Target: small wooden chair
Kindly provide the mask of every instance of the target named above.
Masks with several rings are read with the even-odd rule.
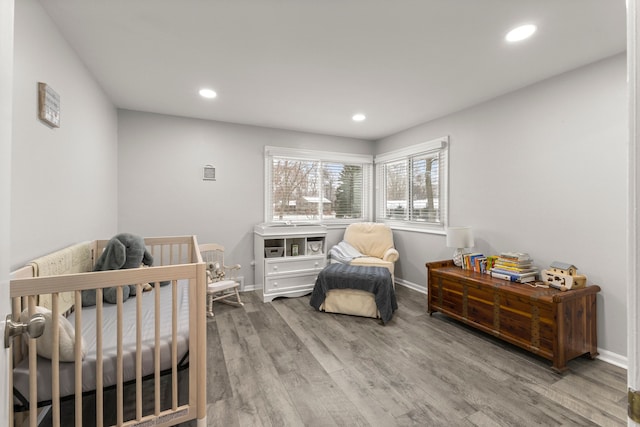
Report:
[[[213,243],[199,245],[200,252],[207,269],[207,315],[214,318],[213,305],[213,301],[218,301],[235,306],[243,306],[239,293],[239,283],[236,278],[237,273],[241,267],[239,264],[228,266],[224,264],[224,246]],[[235,301],[228,299],[235,297]]]

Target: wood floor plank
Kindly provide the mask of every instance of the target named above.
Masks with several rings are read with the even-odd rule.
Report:
[[[465,420],[469,422],[469,425],[480,427],[498,427],[505,426],[498,422],[490,416],[481,411],[478,411],[468,416]]]
[[[225,360],[227,364],[232,360],[242,357],[244,353],[244,350],[241,339],[235,326],[231,313],[225,313],[223,314],[216,314],[214,320],[209,320],[209,322],[215,321],[217,325],[217,331],[220,345],[222,349]],[[209,335],[207,338],[207,347],[218,344],[218,340],[212,339]]]
[[[257,426],[270,425],[270,423],[264,424],[263,420],[268,421],[268,417],[260,393],[259,388],[255,382],[256,374],[252,367],[250,362],[244,357],[239,357],[227,361],[227,368],[234,394],[233,408],[236,410],[239,426]]]
[[[290,328],[299,336],[301,340],[322,366],[329,372],[342,369],[343,365],[319,338],[313,331],[310,331],[304,320],[295,316],[295,311],[291,309],[288,305],[277,305],[276,310],[285,317]]]
[[[270,423],[275,426],[290,425],[302,425],[301,420],[297,411],[291,400],[286,388],[280,379],[278,373],[269,356],[263,348],[259,337],[256,335],[245,338],[247,341],[247,357],[252,366],[253,376],[252,380],[259,391],[265,402],[265,407]]]
[[[234,400],[230,398],[231,399],[224,399],[215,401],[212,403],[208,404],[207,411],[207,417],[208,425],[213,426],[240,427],[240,421],[238,415],[238,411],[236,411]]]
[[[341,388],[346,395],[356,407],[359,412],[367,421],[369,426],[390,426],[395,424],[395,420],[390,409],[378,400],[372,384],[355,373],[353,369],[344,369],[340,371],[335,371],[330,374],[337,386]],[[383,392],[384,401],[387,401],[389,397],[388,393]],[[397,415],[405,414],[405,410],[401,409]]]
[[[215,322],[208,322],[207,327],[208,344],[207,359],[207,402],[216,402],[220,400],[232,398],[232,391],[222,346],[220,341],[220,337],[217,330],[218,324]]]

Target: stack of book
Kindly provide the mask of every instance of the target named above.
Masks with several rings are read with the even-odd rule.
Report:
[[[513,252],[504,252],[499,255],[491,269],[491,276],[515,282],[526,283],[531,282],[536,280],[539,271],[533,266],[533,260],[527,253]]]

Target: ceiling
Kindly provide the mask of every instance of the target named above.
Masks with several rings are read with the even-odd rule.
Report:
[[[205,119],[375,140],[589,63],[626,51],[625,0],[110,0],[42,0],[40,2],[115,105],[119,108]],[[508,30],[522,23],[535,23],[539,31],[530,39],[516,45],[503,40]],[[211,87],[219,95],[210,101],[197,95],[200,87]],[[362,122],[351,121],[352,114],[361,112],[368,118]]]

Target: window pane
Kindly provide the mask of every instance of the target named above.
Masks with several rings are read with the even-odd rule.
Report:
[[[265,188],[265,221],[270,222],[295,222],[324,221],[340,223],[367,220],[371,220],[372,165],[373,161],[371,156],[291,149],[278,147],[265,147],[266,172],[267,176]],[[345,156],[345,162],[341,161],[341,156]]]
[[[331,201],[332,209],[323,213],[325,218],[354,219],[363,218],[363,169],[362,165],[348,165],[336,163],[325,163],[323,166],[323,175],[325,178],[325,197]]]
[[[407,187],[407,164],[405,160],[387,163],[385,166],[385,171],[386,207],[386,218],[399,219],[406,219],[406,213],[408,196]]]
[[[319,200],[320,183],[318,177],[318,162],[302,160],[283,159],[274,157],[272,168],[272,182],[273,220],[280,221],[285,220],[302,220],[317,219],[319,214]]]
[[[446,226],[447,218],[447,212],[448,136],[406,147],[376,156],[376,176],[378,181],[376,202],[377,218],[396,226],[428,230],[440,231]]]
[[[436,223],[440,223],[439,206],[439,181],[438,154],[434,155],[422,156],[412,158],[411,189],[411,201],[410,220],[422,222]]]

